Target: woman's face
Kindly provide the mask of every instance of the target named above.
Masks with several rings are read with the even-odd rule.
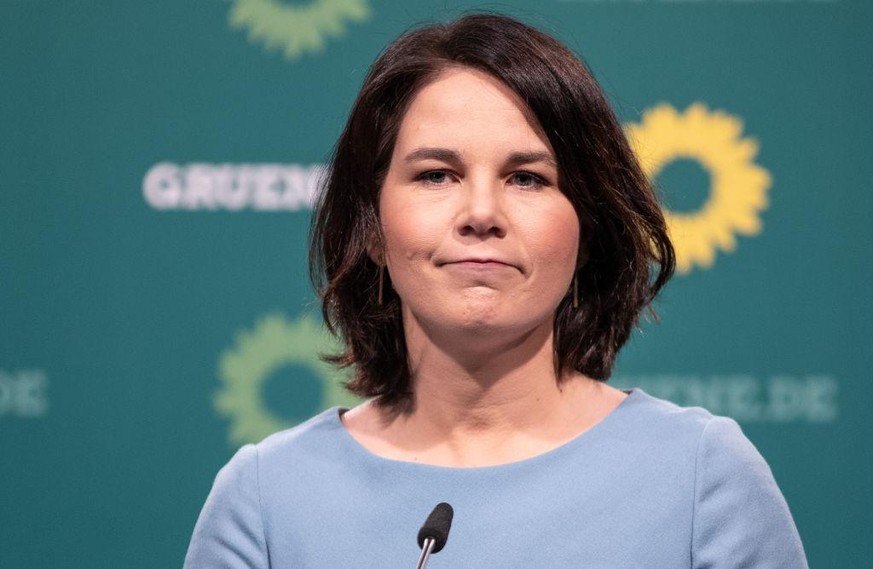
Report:
[[[530,113],[514,92],[496,79],[480,71],[460,67],[447,70],[416,93],[402,121],[380,198],[379,206],[384,239],[384,256],[393,286],[401,300],[405,327],[414,326],[427,332],[473,330],[497,335],[501,332],[526,333],[541,325],[551,329],[556,306],[568,292],[578,255],[579,220],[571,203],[557,186],[558,174],[553,149]]]

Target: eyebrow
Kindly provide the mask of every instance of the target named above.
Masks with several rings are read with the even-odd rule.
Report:
[[[542,162],[557,169],[558,165],[552,153],[548,152],[513,152],[509,158],[508,163],[512,166]]]
[[[460,163],[461,159],[459,153],[453,150],[445,148],[423,147],[410,152],[403,160],[407,163],[429,159],[453,163]]]
[[[411,152],[403,159],[407,163],[429,159],[458,164],[462,162],[460,155],[457,151],[448,148],[430,147],[422,147]],[[536,151],[534,152],[514,152],[509,155],[506,163],[510,166],[516,166],[541,162],[557,169],[557,163],[552,153],[543,151]]]

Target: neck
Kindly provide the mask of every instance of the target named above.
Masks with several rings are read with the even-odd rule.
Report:
[[[397,412],[381,407],[370,401],[346,413],[342,419],[349,431],[364,447],[385,458],[454,467],[491,466],[530,458],[559,446],[576,437],[608,415],[626,396],[621,392],[577,373],[558,380],[555,375],[551,323],[513,334],[498,335],[496,330],[454,331],[444,334],[415,325],[405,318],[407,348],[413,382],[414,403],[408,410]]]
[[[543,419],[561,399],[562,391],[555,375],[551,327],[541,326],[513,336],[498,338],[486,332],[473,332],[469,338],[462,334],[449,334],[444,339],[419,327],[406,331],[415,403],[409,418],[425,420],[443,429],[468,434],[490,430],[517,429],[525,424],[541,424]]]
[[[583,403],[593,392],[594,382],[579,375],[559,379],[555,376],[551,321],[535,328],[520,333],[498,336],[492,331],[476,330],[466,334],[455,331],[443,335],[420,326],[407,326],[406,333],[415,402],[409,412],[390,421],[393,443],[411,457],[424,456],[432,463],[455,466],[489,465],[515,461],[544,452],[578,435],[586,423],[591,408]]]

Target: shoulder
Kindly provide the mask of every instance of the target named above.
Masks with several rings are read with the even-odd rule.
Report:
[[[235,567],[267,567],[267,535],[271,518],[269,512],[278,489],[287,489],[297,473],[309,471],[314,461],[335,450],[336,445],[329,442],[338,435],[339,411],[335,408],[324,412],[296,427],[271,435],[259,443],[246,445],[239,449],[218,473],[196,524],[186,557],[185,568],[222,566]]]
[[[341,409],[334,407],[322,412],[294,427],[274,433],[255,445],[261,458],[269,460],[287,453],[310,447],[317,448],[327,440],[337,437],[342,432],[342,424],[339,418]]]
[[[728,460],[733,459],[743,460],[756,467],[767,466],[754,446],[745,435],[737,422],[731,418],[714,415],[707,410],[699,407],[682,407],[668,401],[654,397],[638,389],[634,389],[622,407],[625,428],[650,442],[658,441],[662,444],[673,442],[680,442],[686,446],[690,445],[699,458],[721,457]]]
[[[624,401],[594,429],[598,452],[606,456],[605,460],[622,472],[634,473],[641,487],[649,488],[656,484],[658,492],[677,492],[676,499],[691,499],[690,494],[685,494],[684,489],[693,486],[699,464],[698,453],[711,422],[720,420],[705,409],[680,407],[671,402],[653,397],[641,390],[635,388]]]
[[[717,416],[702,408],[696,407],[685,408],[651,396],[640,390],[635,390],[626,402],[628,406],[624,426],[643,442],[662,453],[670,453],[671,449],[685,457],[693,464],[695,475],[695,491],[699,493],[704,490],[704,485],[718,484],[721,478],[742,479],[747,484],[762,485],[771,491],[778,492],[769,466],[753,444],[745,435],[737,422],[727,417]]]
[[[803,568],[807,566],[802,545],[787,504],[766,461],[733,419],[714,415],[701,408],[684,408],[636,390],[629,396],[628,422],[648,446],[675,459],[684,459],[692,474],[692,567],[770,567]]]
[[[733,419],[713,415],[702,408],[683,408],[640,392],[634,399],[636,420],[650,426],[646,434],[649,441],[660,440],[660,448],[678,445],[693,467],[692,548],[692,566],[712,568],[742,567],[807,568],[803,547],[787,504],[766,461]]]
[[[275,464],[295,463],[309,456],[308,450],[324,450],[327,444],[339,434],[339,409],[331,408],[294,427],[274,433],[256,444],[248,444],[240,448],[216,475],[216,484],[234,481],[247,481],[259,483],[265,471]]]
[[[186,569],[215,566],[238,567],[266,567],[266,544],[264,535],[260,496],[258,488],[258,460],[256,448],[252,445],[245,445],[234,456],[218,473],[197,521],[189,546],[184,565]]]
[[[240,448],[216,476],[216,484],[225,479],[257,479],[258,485],[275,470],[286,471],[295,465],[301,465],[310,459],[321,456],[335,448],[342,431],[338,408],[331,408],[294,427],[280,431],[268,436],[259,443],[246,445]]]
[[[327,463],[347,461],[349,452],[345,443],[348,436],[340,419],[340,409],[335,407],[326,410],[295,427],[274,433],[255,445],[257,453],[261,486],[264,491],[273,486],[299,482],[298,477],[310,475],[314,466]]]
[[[639,389],[634,389],[616,411],[617,418],[620,418],[620,426],[628,438],[637,442],[662,447],[671,445],[679,447],[685,453],[694,451],[712,421],[722,419],[699,407],[681,407],[671,402],[654,397]]]
[[[724,566],[806,568],[807,564],[801,540],[786,502],[766,461],[733,420],[719,417],[709,422],[701,438],[697,454],[697,471],[694,490],[695,500],[692,555],[695,567],[719,567]]]
[[[635,390],[627,402],[631,404],[629,411],[630,420],[647,439],[660,440],[667,444],[671,441],[682,441],[694,455],[696,469],[706,469],[708,476],[737,475],[736,467],[741,467],[741,472],[772,480],[770,469],[759,452],[745,435],[737,422],[727,417],[717,416],[700,407],[681,407],[671,402],[653,397],[640,390]]]

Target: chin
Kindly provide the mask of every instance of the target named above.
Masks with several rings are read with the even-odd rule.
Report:
[[[515,307],[510,313],[493,310],[473,310],[467,312],[452,323],[455,333],[466,336],[467,334],[474,335],[478,339],[489,339],[503,341],[524,337],[545,326],[551,329],[553,325],[553,317],[545,314],[540,319],[531,314]]]
[[[468,289],[467,294],[443,299],[414,307],[409,304],[404,305],[403,316],[407,323],[430,331],[428,335],[435,333],[447,338],[456,338],[464,342],[472,341],[490,343],[489,339],[500,342],[510,341],[514,338],[521,339],[535,331],[544,327],[550,331],[553,326],[554,310],[542,310],[548,305],[542,301],[535,303],[517,297],[509,298],[494,291],[476,291],[472,294]]]

